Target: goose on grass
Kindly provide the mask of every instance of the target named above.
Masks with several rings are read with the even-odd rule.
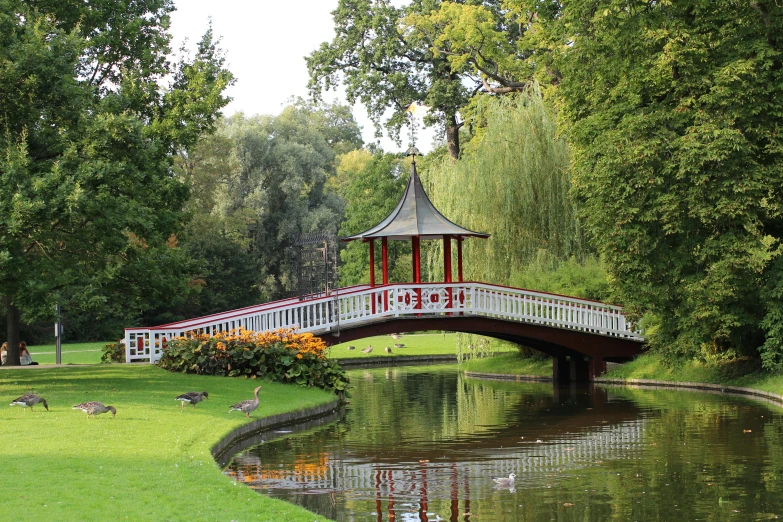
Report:
[[[202,401],[208,397],[208,392],[204,391],[200,392],[191,391],[182,394],[174,399],[181,402],[182,411],[184,408],[184,404],[187,403],[192,405],[194,409],[196,404]]]
[[[10,404],[12,406],[16,405],[19,406],[23,406],[25,413],[28,406],[33,412],[33,406],[40,403],[43,404],[44,408],[48,411],[48,405],[45,399],[36,394],[25,394],[12,401]]]
[[[260,401],[258,395],[261,385],[254,389],[254,400],[245,400],[238,403],[230,407],[229,413],[232,411],[243,411],[249,419],[250,413],[256,409],[259,405]]]
[[[100,402],[94,401],[82,403],[74,406],[73,405],[73,409],[77,409],[81,410],[87,414],[87,419],[92,415],[94,419],[97,415],[111,411],[114,417],[116,417],[117,410],[113,406],[109,405],[107,406]]]

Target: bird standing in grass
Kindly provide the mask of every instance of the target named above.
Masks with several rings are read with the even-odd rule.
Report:
[[[187,403],[192,405],[194,409],[196,404],[209,397],[206,391],[199,392],[191,391],[182,394],[174,399],[181,402],[182,411],[184,408],[184,404]]]
[[[261,385],[254,389],[254,400],[245,400],[238,403],[230,407],[229,413],[232,411],[241,411],[245,413],[247,418],[249,418],[251,412],[258,408],[260,402],[258,395]]]
[[[363,350],[361,351],[367,354],[371,353],[373,349],[372,345],[370,345]]]
[[[16,405],[25,407],[24,408],[25,413],[28,406],[32,412],[33,406],[39,403],[42,403],[45,409],[48,411],[48,405],[45,399],[36,394],[26,394],[14,400],[10,404],[11,406]]]
[[[105,413],[111,411],[114,417],[116,417],[117,410],[112,406],[110,405],[107,406],[100,402],[94,401],[82,403],[74,406],[73,405],[73,409],[78,409],[84,411],[87,415],[87,419],[92,415],[94,419],[99,414]]]
[[[389,346],[385,347],[385,352],[388,354],[392,354],[392,350]]]

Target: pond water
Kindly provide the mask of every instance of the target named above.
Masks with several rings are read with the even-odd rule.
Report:
[[[646,390],[612,387],[559,387],[544,383],[520,383],[467,379],[453,366],[403,367],[351,372],[353,398],[337,422],[296,433],[277,432],[265,435],[269,440],[234,457],[225,473],[263,493],[292,502],[337,521],[507,521],[768,520],[783,516],[783,416],[780,409],[749,399],[690,391]],[[516,474],[513,485],[497,486],[491,479]]]

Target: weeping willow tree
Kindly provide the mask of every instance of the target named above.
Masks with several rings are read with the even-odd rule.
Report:
[[[512,96],[480,99],[476,108],[481,124],[459,162],[448,157],[428,166],[425,176],[433,202],[450,219],[467,228],[492,234],[488,240],[465,240],[463,254],[465,279],[512,285],[516,276],[534,264],[551,266],[568,261],[585,262],[589,255],[588,245],[574,205],[570,198],[569,149],[566,141],[558,136],[554,111],[546,105],[537,88]],[[442,280],[442,242],[429,242],[427,256],[430,280]],[[487,346],[472,336],[460,336],[459,347],[472,346],[480,351]]]

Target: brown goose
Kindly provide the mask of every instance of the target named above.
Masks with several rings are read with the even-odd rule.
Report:
[[[232,411],[240,411],[245,412],[247,418],[251,412],[258,408],[260,402],[258,395],[261,385],[254,389],[254,400],[245,400],[238,403],[230,407],[229,413]]]
[[[33,406],[39,403],[42,403],[45,409],[48,411],[48,405],[45,399],[36,394],[26,394],[14,400],[10,404],[11,406],[16,405],[23,406],[25,413],[28,406],[32,412]]]
[[[188,403],[192,405],[194,409],[196,404],[209,397],[206,391],[199,392],[191,391],[185,393],[178,396],[175,400],[181,401],[181,406],[184,411],[184,404]]]
[[[369,346],[365,348],[362,350],[361,351],[367,354],[371,353],[373,349],[372,345],[369,345]]]
[[[111,411],[114,417],[116,417],[117,410],[112,406],[105,406],[102,402],[92,401],[83,403],[73,406],[73,409],[79,409],[83,411],[87,414],[87,419],[92,415],[94,419],[99,414],[105,413]]]
[[[385,346],[385,352],[388,354],[392,354],[392,352],[391,348],[387,346],[386,348]]]

